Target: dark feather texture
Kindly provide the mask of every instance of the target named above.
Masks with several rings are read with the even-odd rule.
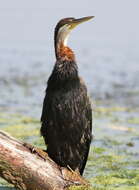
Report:
[[[41,120],[42,122],[41,133],[43,136],[47,145],[47,150],[49,155],[55,162],[61,166],[66,167],[68,166],[74,170],[78,170],[82,175],[87,159],[90,145],[91,141],[92,127],[92,112],[91,105],[89,99],[87,95],[87,90],[85,85],[82,81],[78,76],[77,66],[74,60],[70,62],[66,61],[62,61],[58,60],[55,65],[51,75],[48,81],[48,85],[46,91],[46,95],[43,104],[43,108]]]

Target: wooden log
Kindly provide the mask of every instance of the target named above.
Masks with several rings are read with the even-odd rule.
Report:
[[[72,185],[86,185],[87,183],[80,175],[75,172],[69,170],[65,168],[63,168],[59,166],[53,161],[48,157],[47,153],[42,150],[38,148],[35,148],[31,145],[26,144],[17,140],[6,133],[2,131],[0,131],[0,176],[15,186],[15,188],[22,190],[63,190]]]

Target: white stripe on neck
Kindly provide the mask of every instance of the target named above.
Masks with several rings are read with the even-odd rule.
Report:
[[[69,25],[67,24],[66,24],[60,28],[58,32],[57,39],[57,43],[58,45],[61,44],[65,46],[67,45],[67,43],[70,31],[72,30],[69,29]]]

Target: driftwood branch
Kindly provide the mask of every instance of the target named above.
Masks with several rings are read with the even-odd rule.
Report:
[[[62,190],[67,188],[72,185],[79,185],[86,184],[86,182],[81,176],[76,173],[65,168],[62,168],[59,166],[48,157],[47,153],[37,148],[33,148],[32,145],[28,145],[15,139],[7,134],[7,133],[0,131],[0,176],[12,184],[18,189],[23,190]]]

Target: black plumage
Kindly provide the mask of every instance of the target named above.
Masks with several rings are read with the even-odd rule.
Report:
[[[51,75],[48,80],[47,85],[45,98],[44,98],[42,114],[41,119],[42,124],[41,129],[41,133],[44,138],[45,142],[47,146],[47,151],[49,155],[55,162],[61,166],[65,167],[69,167],[73,170],[78,170],[82,174],[84,170],[86,163],[89,151],[91,141],[92,133],[92,113],[91,104],[87,94],[87,89],[84,83],[78,75],[78,68],[74,56],[74,54],[71,49],[67,47],[62,44],[59,46],[57,46],[58,40],[55,36],[55,41],[56,55],[57,59]],[[64,23],[70,19],[70,18],[64,19]],[[60,24],[58,23],[57,27],[59,27]],[[58,34],[58,28],[56,29],[56,30]]]

